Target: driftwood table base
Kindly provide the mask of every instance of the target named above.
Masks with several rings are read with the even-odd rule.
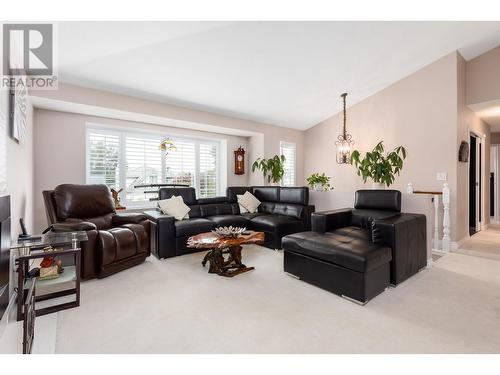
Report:
[[[242,258],[241,254],[242,246],[233,246],[226,248],[217,248],[209,251],[205,256],[201,264],[205,267],[206,263],[209,262],[209,273],[215,273],[221,276],[232,277],[242,273],[256,269],[253,267],[247,267],[241,262]],[[223,258],[225,254],[229,255],[227,259]]]
[[[249,231],[245,234],[234,238],[224,238],[210,232],[204,233],[190,237],[187,242],[188,248],[204,249],[209,250],[201,264],[205,267],[209,262],[209,273],[214,273],[221,276],[231,277],[256,269],[253,267],[247,267],[242,262],[242,244],[260,244],[264,243],[264,232]]]

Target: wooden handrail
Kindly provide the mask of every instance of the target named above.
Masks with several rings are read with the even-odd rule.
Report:
[[[412,192],[415,194],[421,194],[438,195],[442,195],[442,191],[419,191],[417,190]]]

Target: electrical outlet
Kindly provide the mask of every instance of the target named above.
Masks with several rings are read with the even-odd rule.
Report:
[[[445,172],[438,172],[436,176],[437,181],[447,181],[447,173]]]

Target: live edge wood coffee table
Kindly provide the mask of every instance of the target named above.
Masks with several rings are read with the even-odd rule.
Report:
[[[209,273],[215,273],[220,276],[231,277],[254,269],[254,267],[246,267],[242,262],[242,257],[241,253],[243,244],[263,244],[265,236],[263,232],[248,231],[247,234],[243,234],[235,238],[227,238],[219,236],[211,232],[204,233],[193,236],[188,239],[187,244],[188,248],[205,249],[209,250],[202,262],[203,267],[209,261]],[[227,259],[223,255],[228,255]]]

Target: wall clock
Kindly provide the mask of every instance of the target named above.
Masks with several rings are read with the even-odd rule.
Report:
[[[12,92],[11,121],[12,133],[12,137],[16,140],[21,143],[24,141],[26,133],[27,102],[27,92],[26,81],[25,77],[19,77],[16,81],[16,85]]]
[[[244,170],[244,157],[245,151],[241,146],[236,150],[234,151],[235,159],[235,174],[238,175],[242,175],[245,173]]]

